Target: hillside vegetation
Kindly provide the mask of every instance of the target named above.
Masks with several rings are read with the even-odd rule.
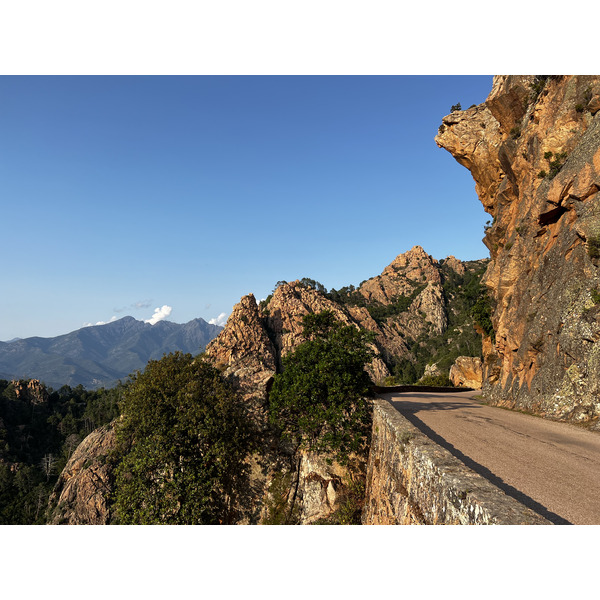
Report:
[[[66,463],[82,440],[95,429],[117,417],[119,413],[118,404],[123,392],[123,385],[109,390],[86,391],[81,385],[74,388],[65,385],[58,390],[47,388],[36,380],[11,382],[0,379],[0,524],[39,524],[45,522],[49,495]]]

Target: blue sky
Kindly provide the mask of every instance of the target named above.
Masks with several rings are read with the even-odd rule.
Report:
[[[171,306],[167,319],[182,323],[199,316],[209,321],[229,311],[249,291],[259,299],[268,296],[277,281],[311,276],[329,288],[358,283],[378,273],[399,254],[418,244],[438,259],[452,254],[465,261],[489,255],[481,241],[487,216],[477,199],[471,174],[433,141],[441,120],[458,101],[464,108],[484,101],[491,88],[492,76],[366,76],[65,76],[0,76],[0,194],[4,224],[0,260],[5,288],[0,300],[0,340],[37,335],[52,336],[129,314],[139,319],[150,319],[156,307]]]

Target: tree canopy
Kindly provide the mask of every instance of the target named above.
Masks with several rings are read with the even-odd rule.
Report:
[[[301,448],[317,451],[333,452],[343,464],[353,452],[360,454],[367,451],[371,417],[370,392],[371,381],[364,368],[372,360],[373,352],[369,345],[373,337],[370,333],[352,326],[346,326],[335,319],[331,310],[306,315],[303,320],[303,335],[307,339],[283,359],[283,372],[275,376],[269,398],[271,422],[280,428],[283,436]]]
[[[201,358],[179,353],[165,355],[161,360],[149,362],[143,373],[137,373],[128,387],[121,406],[122,418],[116,429],[117,439],[114,500],[115,520],[119,523],[215,524],[232,522],[235,497],[245,472],[243,462],[250,449],[251,427],[244,414],[234,389],[213,366]]]

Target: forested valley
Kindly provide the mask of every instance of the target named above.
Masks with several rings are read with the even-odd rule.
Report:
[[[0,380],[0,524],[45,524],[48,500],[59,475],[79,443],[93,430],[118,416],[118,403],[124,388],[123,384],[110,389],[88,391],[80,385],[74,388],[65,385],[56,391],[35,380],[22,380],[14,381]]]

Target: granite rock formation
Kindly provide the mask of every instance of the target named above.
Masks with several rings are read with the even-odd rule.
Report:
[[[251,493],[254,509],[244,522],[256,522],[257,514],[264,521],[273,481],[287,481],[289,488],[284,495],[295,504],[296,517],[301,524],[327,518],[339,508],[339,498],[344,496],[344,482],[348,476],[347,470],[316,455],[294,456],[283,448],[277,448],[274,438],[270,437],[267,416],[268,391],[273,377],[282,369],[282,359],[303,342],[303,316],[329,310],[344,324],[365,328],[375,333],[374,359],[367,369],[373,381],[378,382],[391,374],[388,365],[399,359],[411,357],[411,348],[420,338],[445,333],[449,322],[448,302],[443,284],[450,270],[460,277],[465,274],[466,264],[470,270],[481,269],[480,261],[464,263],[453,257],[446,259],[444,268],[418,245],[400,255],[377,276],[366,281],[343,296],[327,293],[302,281],[280,282],[271,296],[258,305],[252,293],[244,297],[234,308],[222,333],[207,346],[206,353],[240,388],[264,437],[262,451],[252,461]]]
[[[32,379],[30,380],[14,380],[10,382],[14,387],[14,391],[17,398],[30,402],[32,404],[39,404],[47,402],[49,397],[49,393],[45,385],[41,383],[39,379]]]
[[[594,424],[600,415],[600,275],[599,271],[600,241],[600,76],[498,76],[485,103],[444,117],[436,141],[473,174],[479,199],[493,219],[483,239],[492,257],[484,281],[493,299],[492,321],[495,333],[483,339],[484,366],[483,389],[486,397],[497,404],[525,409],[548,417]]]
[[[482,385],[482,364],[480,358],[472,357],[466,357],[462,356],[457,358],[450,370],[449,377],[453,385],[457,387],[466,387],[476,389],[481,389]]]
[[[304,341],[302,334],[302,317],[329,309],[341,323],[367,329],[375,334],[374,357],[367,369],[373,382],[379,382],[390,376],[392,367],[400,360],[414,360],[414,351],[432,336],[442,336],[456,319],[453,302],[463,275],[480,273],[487,261],[462,262],[451,256],[441,262],[433,258],[418,246],[399,256],[378,275],[343,293],[320,291],[303,281],[280,282],[269,298],[258,303],[252,294],[245,295],[233,309],[225,327],[206,347],[206,355],[239,389],[259,438],[259,449],[249,460],[250,482],[238,507],[239,523],[256,523],[265,521],[269,501],[273,501],[272,482],[288,482],[286,497],[293,500],[297,522],[308,523],[327,519],[338,510],[349,492],[345,487],[349,474],[347,469],[314,454],[298,456],[289,448],[284,447],[270,427],[268,417],[268,392],[274,377],[282,369],[282,359]],[[52,523],[97,523],[110,521],[107,501],[111,476],[103,459],[114,438],[112,431],[103,429],[94,432],[84,440],[61,475],[51,501]],[[354,472],[363,471],[367,466],[356,459]],[[461,322],[455,329],[457,338],[467,326]],[[445,347],[452,341],[452,335],[442,341]],[[447,287],[450,279],[456,280],[453,287]]]
[[[250,489],[245,500],[253,508],[241,507],[242,522],[251,523],[263,520],[266,515],[265,505],[274,476],[292,472],[298,468],[297,477],[290,477],[288,495],[294,498],[298,521],[303,524],[330,516],[338,507],[336,503],[347,470],[336,463],[330,465],[323,458],[312,454],[296,458],[290,449],[279,446],[269,429],[267,415],[267,397],[269,386],[275,374],[281,370],[281,359],[304,341],[302,334],[302,316],[330,309],[337,319],[348,325],[357,325],[356,321],[340,306],[317,291],[295,282],[279,284],[270,299],[259,308],[253,295],[244,296],[234,308],[222,333],[207,346],[206,353],[227,377],[231,377],[242,391],[244,401],[250,406],[250,412],[261,435],[262,446],[258,454],[251,459]],[[390,373],[378,354],[368,368],[373,379],[384,377]]]
[[[52,524],[107,524],[111,521],[108,500],[111,487],[111,467],[106,458],[115,445],[114,422],[95,430],[86,437],[76,449],[59,477],[49,501],[48,522]]]
[[[252,403],[255,414],[262,413],[268,386],[276,372],[276,350],[263,323],[255,298],[252,294],[247,294],[235,305],[224,329],[206,348],[206,353],[218,368],[222,369],[225,375],[233,379],[240,390],[245,401]]]

